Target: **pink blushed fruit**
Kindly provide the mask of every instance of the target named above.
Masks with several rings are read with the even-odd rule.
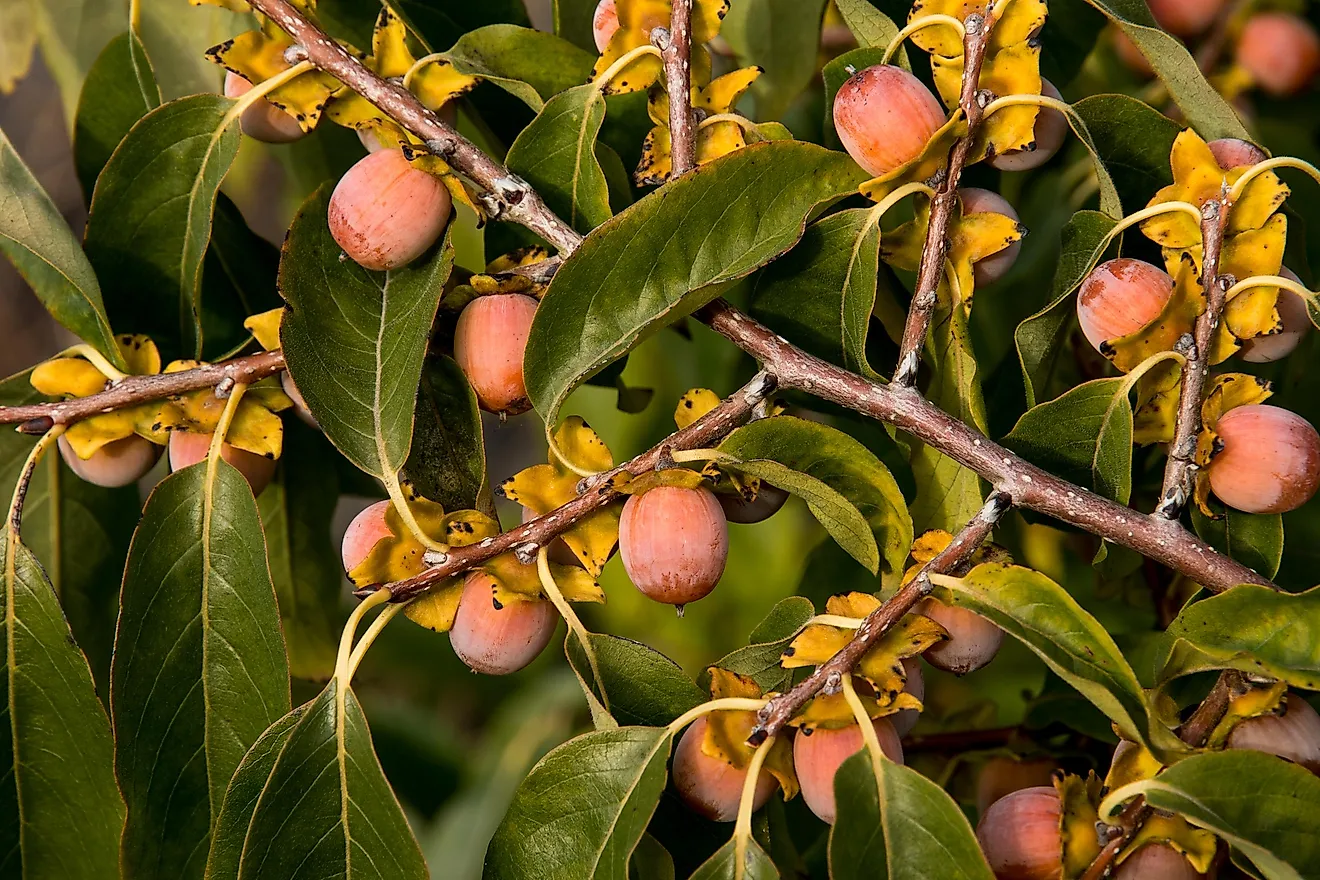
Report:
[[[1030,149],[1013,150],[991,157],[988,161],[991,166],[999,170],[1013,172],[1034,169],[1044,164],[1057,153],[1064,143],[1070,128],[1067,120],[1059,110],[1041,107],[1037,115],[1034,130],[1034,146]],[[1062,101],[1062,95],[1055,86],[1047,80],[1042,79],[1042,95]]]
[[[603,53],[606,49],[614,34],[620,27],[615,0],[601,0],[594,12],[592,22],[594,42],[598,51]]]
[[[1285,712],[1281,715],[1267,715],[1241,721],[1230,733],[1227,742],[1228,748],[1256,750],[1285,758],[1304,767],[1313,773],[1320,774],[1320,716],[1310,704],[1296,694],[1288,694],[1285,698]]]
[[[385,516],[390,507],[388,499],[370,505],[357,514],[346,529],[341,545],[341,559],[346,572],[350,572],[364,561],[378,542],[384,538],[395,537],[394,533],[386,521]]]
[[[977,839],[997,880],[1059,880],[1062,876],[1062,840],[1060,826],[1062,809],[1060,797],[1052,786],[1035,786],[1011,793],[991,804],[982,816],[976,830]]]
[[[900,67],[877,65],[860,71],[849,78],[836,94],[833,105],[833,120],[837,134],[850,156],[870,174],[882,175],[917,157],[931,137],[945,122],[945,114],[938,100],[920,80]]]
[[[1195,870],[1187,858],[1167,844],[1152,842],[1142,846],[1126,858],[1113,874],[1113,880],[1198,880],[1205,876]]]
[[[1148,0],[1150,11],[1161,28],[1175,35],[1185,37],[1195,36],[1208,28],[1225,4],[1225,0]]]
[[[1236,138],[1222,138],[1210,141],[1207,145],[1221,169],[1230,170],[1237,167],[1254,165],[1266,160],[1267,156],[1263,150],[1248,141]]]
[[[331,235],[348,257],[367,269],[386,270],[406,265],[431,247],[443,232],[451,214],[451,199],[442,182],[437,178],[410,165],[400,149],[373,152],[357,162],[338,182],[329,200],[328,221]]]
[[[1320,69],[1320,36],[1306,20],[1292,13],[1273,11],[1254,14],[1243,29],[1236,48],[1236,63],[1251,76],[1257,86],[1269,94],[1281,97],[1292,95],[1307,87]]]
[[[85,481],[101,487],[114,488],[128,485],[135,482],[147,473],[159,458],[161,448],[143,437],[133,435],[104,445],[86,460],[79,458],[66,438],[61,436],[57,441],[62,458],[75,475]]]
[[[659,486],[639,495],[631,496],[624,506],[620,522],[619,545],[623,564],[630,579],[643,594],[656,601],[679,606],[702,599],[713,590],[723,573],[728,551],[727,524],[722,510],[713,493],[703,487],[692,489],[674,486]]]
[[[479,296],[466,306],[459,316],[454,336],[454,357],[472,387],[482,408],[494,413],[517,414],[529,409],[523,369],[526,342],[537,306],[537,300],[521,294]]]
[[[712,821],[727,822],[735,820],[747,771],[738,769],[721,759],[712,757],[703,752],[701,746],[707,726],[707,718],[698,718],[683,734],[676,749],[673,764],[673,782],[683,800],[692,810]],[[762,769],[758,778],[753,800],[753,810],[760,809],[779,785],[775,777]]]
[[[1019,221],[1019,216],[1011,204],[1000,195],[989,190],[972,187],[963,187],[958,190],[962,203],[964,216],[980,213],[992,213],[1004,215],[1015,221]],[[995,282],[1008,272],[1016,260],[1021,250],[1021,242],[1017,241],[996,253],[975,263],[973,267],[975,285],[979,288]]]
[[[910,694],[918,700],[924,702],[925,696],[924,675],[921,668],[920,660],[916,657],[908,657],[901,660],[906,677],[904,692]],[[902,737],[906,736],[916,724],[920,716],[920,712],[915,709],[903,709],[888,718],[897,736]]]
[[[297,119],[263,98],[246,109],[241,116],[241,126],[244,133],[257,140],[274,144],[284,144],[299,140],[307,134],[302,129]],[[224,95],[230,98],[239,98],[251,90],[252,84],[245,78],[232,72],[227,72],[224,83]]]
[[[1173,293],[1174,281],[1168,274],[1154,265],[1132,258],[1118,258],[1098,265],[1086,278],[1079,289],[1076,307],[1078,318],[1083,334],[1098,351],[1104,342],[1128,335],[1141,329],[1158,317]]]
[[[1022,760],[1006,757],[995,757],[987,761],[978,775],[976,797],[978,814],[984,814],[990,805],[1012,793],[1026,788],[1050,786],[1053,774],[1059,768],[1051,759],[1043,758]]]
[[[487,573],[473,570],[466,577],[453,626],[449,634],[452,648],[459,659],[475,671],[491,675],[504,675],[520,670],[532,662],[548,644],[560,619],[554,607],[549,601],[540,600],[497,602],[493,595],[494,581]]]
[[[249,484],[254,495],[259,495],[269,483],[276,469],[276,460],[237,448],[224,441],[221,445],[220,457],[239,471]],[[169,437],[168,452],[171,471],[176,472],[206,459],[213,435],[181,431],[172,431]]]
[[[865,747],[861,729],[856,723],[842,728],[833,729],[817,728],[813,731],[801,730],[794,736],[794,766],[805,802],[815,815],[826,823],[833,824],[836,817],[834,776],[844,761]],[[883,753],[896,763],[903,763],[902,745],[889,719],[881,718],[872,722]]]
[[[1320,436],[1308,421],[1288,410],[1268,405],[1255,404],[1237,407],[1222,415],[1215,427],[1222,448],[1213,457],[1207,469],[1211,490],[1225,505],[1249,513],[1283,513],[1299,508],[1312,497],[1320,484]]]
[[[927,649],[923,656],[927,662],[939,669],[961,675],[983,667],[993,659],[1004,639],[1004,631],[987,619],[962,607],[946,605],[928,597],[917,606],[916,611],[940,624],[949,632],[949,638]]]
[[[1238,355],[1245,361],[1255,363],[1274,362],[1292,353],[1312,327],[1306,301],[1293,292],[1281,288],[1275,305],[1282,323],[1278,332],[1249,339],[1242,343]],[[1285,266],[1279,274],[1299,284],[1301,279]]]

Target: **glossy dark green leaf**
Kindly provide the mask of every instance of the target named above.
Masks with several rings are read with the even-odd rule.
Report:
[[[960,306],[951,311],[937,306],[930,328],[926,354],[933,373],[927,396],[936,406],[983,432],[987,431],[985,406],[977,362],[966,317]],[[980,510],[985,494],[978,475],[931,447],[914,441],[911,461],[917,493],[910,510],[917,534],[933,527],[955,533]]]
[[[212,835],[205,876],[209,880],[230,880],[237,877],[245,842],[255,808],[281,752],[285,747],[295,727],[306,712],[307,705],[295,709],[272,724],[250,748],[242,760],[229,783]]]
[[[122,357],[114,340],[96,273],[57,207],[19,156],[4,132],[0,130],[0,252],[9,259],[49,312],[59,323],[122,367]]]
[[[1071,296],[1104,253],[1106,237],[1116,224],[1112,218],[1100,212],[1084,211],[1076,213],[1062,230],[1062,249],[1052,285],[1053,297],[1049,305],[1023,321],[1017,328],[1014,335],[1022,367],[1028,405],[1035,405],[1038,393],[1043,390],[1073,319],[1073,305]]]
[[[251,231],[237,206],[222,192],[216,200],[211,237],[202,269],[202,321],[205,356],[212,361],[233,350],[250,338],[250,332],[243,322],[250,316],[282,306],[276,284],[279,262],[278,248]]]
[[[781,655],[792,639],[816,613],[811,601],[797,595],[780,600],[750,634],[749,644],[727,654],[713,665],[753,678],[764,692],[783,690],[793,674],[779,665]],[[704,684],[709,680],[704,670],[698,680]]]
[[[740,64],[760,66],[764,71],[750,89],[756,103],[757,119],[778,120],[816,75],[822,20],[826,0],[743,0],[732,4],[719,33],[733,49]]]
[[[549,99],[535,119],[519,135],[510,148],[506,158],[507,167],[530,183],[555,213],[580,232],[586,233],[612,216],[606,179],[596,153],[596,140],[606,114],[605,100],[596,84],[584,84],[569,89]]]
[[[554,30],[556,35],[570,42],[589,53],[596,53],[593,26],[594,15],[597,4],[594,0],[553,0]]]
[[[459,72],[489,80],[521,100],[538,113],[551,97],[586,81],[596,60],[594,55],[557,36],[528,28],[500,24],[486,26],[464,34],[445,54]]]
[[[882,763],[879,787],[869,755],[864,750],[846,760],[834,777],[837,818],[829,837],[830,877],[835,880],[921,880],[935,876],[952,880],[992,880],[992,876],[972,829],[957,803],[936,783],[907,767],[886,760]],[[884,797],[877,794],[882,785]]]
[[[74,161],[84,193],[91,197],[97,177],[116,147],[137,121],[161,103],[162,98],[145,48],[135,33],[128,31],[115,38],[107,45],[89,71],[83,84],[74,125]]]
[[[689,880],[778,880],[780,874],[774,863],[757,842],[749,837],[740,841],[735,837],[723,846],[691,875]]]
[[[488,849],[484,876],[489,880],[521,880],[532,876],[550,880],[600,880],[626,877],[628,861],[653,814],[667,779],[667,763],[673,737],[666,728],[625,727],[586,733],[553,750],[535,766],[521,784],[509,810],[495,834]]]
[[[1240,562],[1264,576],[1272,578],[1278,573],[1282,559],[1284,543],[1284,524],[1281,514],[1251,514],[1229,508],[1220,508],[1221,519],[1209,519],[1194,504],[1191,511],[1192,522],[1198,536],[1221,552]]]
[[[865,174],[847,156],[797,141],[755,143],[699,168],[642,199],[594,231],[559,270],[536,315],[526,349],[525,366],[529,395],[539,411],[551,423],[567,393],[657,329],[716,297],[722,284],[745,276],[788,249],[800,237],[807,221],[820,207],[856,189]],[[621,282],[624,278],[641,280],[640,284]]]
[[[837,429],[811,421],[790,416],[778,416],[754,421],[732,433],[718,448],[744,462],[775,463],[821,482],[845,498],[869,526],[870,549],[864,551],[868,541],[856,542],[852,537],[852,516],[846,511],[839,513],[804,495],[813,512],[839,543],[874,573],[878,568],[861,557],[877,548],[883,561],[882,579],[889,584],[898,582],[913,538],[912,522],[901,492],[887,468],[863,444]],[[781,476],[756,474],[795,494],[799,491]],[[756,473],[750,463],[738,467]]]
[[[317,698],[303,708],[264,783],[246,830],[237,871],[223,875],[224,880],[289,880],[312,877],[332,877],[356,880],[427,878],[426,866],[406,819],[379,765],[366,719],[352,689],[345,689],[340,700],[338,683],[334,679]],[[218,873],[208,880],[222,880]]]
[[[1177,813],[1223,839],[1251,861],[1266,880],[1292,880],[1320,876],[1320,779],[1302,767],[1267,754],[1245,750],[1226,750],[1195,755],[1173,765],[1153,779],[1128,785],[1111,796],[1115,803],[1141,793],[1151,806]]]
[[[333,672],[343,616],[340,609],[342,572],[340,556],[330,537],[340,488],[334,465],[335,452],[320,434],[295,419],[285,419],[283,449],[278,474],[257,500],[267,544],[269,565],[287,648],[291,676],[324,682]]]
[[[1297,594],[1281,593],[1256,585],[1242,585],[1185,606],[1166,631],[1157,667],[1162,683],[1189,673],[1212,669],[1231,668],[1279,679],[1308,690],[1320,689],[1320,587]]]
[[[199,878],[205,865],[211,826],[220,809],[224,791],[245,753],[264,730],[289,710],[288,668],[257,506],[246,480],[231,466],[219,460],[212,480],[205,461],[171,475],[154,489],[136,531],[125,572],[111,681],[111,700],[116,741],[116,770],[129,812],[122,846],[125,872],[140,878]]]
[[[439,51],[464,35],[484,26],[504,23],[529,27],[530,23],[523,0],[484,0],[480,3],[436,3],[431,0],[391,0],[390,6],[402,16],[412,30],[430,51]]]
[[[621,725],[663,726],[706,700],[707,696],[674,661],[644,644],[629,639],[593,632],[589,638],[600,674],[600,682],[596,680],[580,644],[571,633],[564,644],[570,663],[582,682],[587,684]]]
[[[202,349],[202,266],[211,235],[213,214],[219,186],[237,154],[240,138],[238,119],[227,115],[237,102],[214,94],[189,96],[157,107],[139,121],[115,151],[96,182],[85,237],[85,248],[100,280],[111,321],[153,337],[166,359],[200,356]]]
[[[1100,94],[1084,98],[1074,105],[1074,110],[1084,121],[1099,159],[1123,204],[1131,211],[1145,205],[1158,189],[1172,182],[1170,151],[1181,126],[1146,103],[1125,95]],[[1119,215],[1101,203],[1101,210],[1113,216]]]
[[[1059,585],[1041,573],[1023,567],[983,563],[963,578],[935,576],[938,586],[936,594],[946,604],[961,606],[988,619],[1025,644],[1045,662],[1047,666],[1100,709],[1128,735],[1163,753],[1185,750],[1180,741],[1161,722],[1150,707],[1136,675],[1106,629]]]
[[[5,642],[0,683],[0,866],[5,876],[89,880],[118,876],[119,839],[124,819],[124,806],[114,779],[114,756],[109,723],[96,691],[86,659],[75,644],[56,597],[37,560],[9,528],[0,528],[0,569],[3,573],[3,613]]]
[[[326,218],[330,187],[326,184],[301,206],[283,246],[278,287],[289,306],[281,326],[281,341],[289,370],[310,410],[331,442],[358,467],[380,478],[393,479],[407,459],[412,441],[417,390],[431,327],[454,256],[447,234],[433,249],[409,265],[387,273],[371,272],[348,260],[340,260],[340,248],[331,237]]]
[[[1090,4],[1102,12],[1130,38],[1150,63],[1168,90],[1170,96],[1193,128],[1206,140],[1227,137],[1250,139],[1237,113],[1206,79],[1199,69],[1195,60],[1179,40],[1159,29],[1146,4],[1140,0],[1087,0]]]
[[[472,509],[478,506],[486,473],[485,451],[480,413],[474,393],[455,361],[447,356],[431,355],[424,363],[417,400],[412,448],[402,474],[423,496],[439,503],[447,510]]]
[[[757,275],[752,300],[752,314],[777,332],[814,354],[864,375],[876,377],[866,358],[866,340],[876,296],[879,273],[881,228],[873,210],[859,208],[839,211],[809,226],[796,246]]]
[[[885,49],[898,34],[899,28],[890,18],[866,0],[835,0],[835,5],[860,47]],[[903,55],[901,51],[896,57]]]

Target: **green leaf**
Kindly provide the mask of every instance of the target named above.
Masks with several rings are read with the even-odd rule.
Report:
[[[342,253],[330,234],[326,218],[330,187],[327,183],[302,205],[286,238],[281,258],[279,288],[289,306],[281,326],[281,340],[290,373],[327,438],[354,464],[377,477],[392,480],[407,459],[413,437],[415,402],[430,330],[454,254],[447,235],[430,252],[404,268],[385,273],[371,272],[338,256]]]
[[[1255,675],[1279,679],[1308,690],[1320,689],[1320,586],[1298,594],[1281,593],[1258,585],[1240,585],[1225,592],[1185,606],[1167,629],[1156,667],[1160,683],[1203,670],[1233,668]]]
[[[475,395],[455,361],[444,355],[431,355],[424,362],[416,407],[412,447],[402,474],[423,496],[439,503],[447,510],[478,508],[486,476],[486,464],[481,419]]]
[[[4,132],[0,130],[0,250],[12,263],[52,316],[67,329],[95,348],[121,368],[124,364],[107,318],[101,290],[91,264],[54,203],[19,156]]]
[[[553,0],[554,31],[556,35],[570,42],[593,55],[597,52],[594,40],[593,18],[597,4],[594,0]]]
[[[985,405],[966,315],[960,306],[951,311],[941,306],[936,308],[925,351],[934,370],[927,396],[936,406],[984,433],[987,433]],[[929,446],[914,441],[911,462],[917,490],[911,512],[915,529],[919,532],[935,528],[955,533],[981,509],[985,493],[976,474]]]
[[[1148,704],[1139,680],[1108,633],[1067,591],[1044,575],[1023,567],[987,563],[978,566],[963,578],[932,576],[939,588],[935,594],[943,602],[965,608],[987,618],[1026,645],[1042,659],[1048,667],[1105,713],[1127,736],[1145,744],[1159,754],[1186,751],[1179,739],[1161,723]]]
[[[815,614],[814,605],[808,600],[797,595],[780,600],[750,634],[748,645],[730,652],[713,665],[753,678],[764,692],[782,691],[791,680],[792,672],[779,666],[780,656],[793,638]],[[704,670],[698,681],[705,685],[708,681],[708,673]]]
[[[1301,767],[1268,754],[1247,750],[1230,750],[1198,754],[1174,764],[1152,779],[1128,785],[1111,794],[1102,806],[1102,818],[1111,804],[1117,805],[1138,794],[1144,795],[1148,804],[1158,809],[1174,811],[1225,840],[1238,852],[1248,857],[1266,880],[1293,880],[1320,875],[1320,779]]]
[[[1180,125],[1142,101],[1123,95],[1102,94],[1084,98],[1073,105],[1073,109],[1084,121],[1097,157],[1124,205],[1143,206],[1157,190],[1172,182],[1170,155],[1174,139],[1181,129]],[[1101,210],[1111,216],[1121,216],[1121,211],[1110,210],[1102,201]]]
[[[340,699],[339,683],[334,679],[313,701],[303,707],[261,790],[244,836],[237,872],[222,876],[239,880],[290,880],[309,877],[332,877],[356,880],[427,878],[423,857],[376,757],[367,721],[353,690],[345,688]]]
[[[8,527],[0,530],[0,566],[4,574],[3,614],[5,638],[0,700],[0,844],[6,876],[95,879],[119,876],[119,842],[125,808],[114,780],[113,747],[108,720],[100,704],[86,659],[74,642],[52,588],[35,557]]]
[[[911,768],[883,760],[878,784],[869,755],[864,750],[847,759],[833,778],[838,816],[829,836],[830,877],[834,880],[919,880],[936,876],[944,880],[994,880],[970,825],[959,807],[941,787]],[[883,798],[877,793],[883,787]]]
[[[1278,572],[1282,561],[1284,542],[1283,517],[1279,514],[1250,514],[1230,508],[1222,508],[1220,519],[1211,519],[1203,514],[1197,506],[1193,505],[1191,511],[1192,522],[1197,535],[1216,549],[1266,577],[1273,578]]]
[[[839,211],[809,226],[796,246],[757,275],[752,298],[752,314],[778,333],[795,341],[809,352],[867,377],[876,377],[866,358],[866,342],[879,279],[881,230],[874,210],[861,208]]]
[[[84,193],[90,196],[94,189],[96,178],[109,160],[114,150],[137,121],[161,104],[162,98],[145,48],[135,33],[128,31],[118,36],[107,45],[89,71],[83,85],[74,126],[74,161]]]
[[[655,810],[667,778],[667,761],[672,745],[672,734],[665,728],[625,727],[586,733],[553,750],[540,761],[522,782],[488,849],[484,876],[489,880],[525,880],[528,876],[547,880],[600,880],[626,876],[628,861]]]
[[[238,876],[244,845],[255,808],[281,752],[285,747],[294,729],[305,714],[307,705],[295,709],[272,724],[250,748],[242,760],[229,783],[212,835],[205,876],[209,880],[227,880]]]
[[[1039,466],[1121,504],[1129,504],[1132,479],[1133,411],[1129,395],[1142,375],[1169,357],[1162,355],[1149,359],[1123,377],[1092,380],[1079,385],[1054,400],[1035,406],[1023,415],[1003,441],[1006,446]]]
[[[330,538],[340,487],[335,471],[335,452],[320,434],[295,419],[286,419],[284,427],[284,448],[277,477],[257,499],[267,546],[269,564],[288,653],[290,674],[297,678],[326,681],[333,673],[343,616],[340,610],[342,572],[340,555]]]
[[[122,141],[98,179],[92,199],[85,238],[86,252],[102,283],[107,307],[112,321],[152,337],[166,359],[201,356],[202,349],[202,265],[209,243],[218,188],[237,155],[240,138],[238,119],[228,115],[237,102],[217,95],[197,95],[161,105],[142,118]]]
[[[282,306],[276,285],[279,262],[279,250],[250,229],[236,205],[224,193],[220,193],[216,201],[211,237],[202,268],[202,322],[205,356],[214,359],[233,350],[250,338],[250,332],[243,326],[247,317]]]
[[[643,834],[632,856],[629,866],[628,880],[675,880],[676,874],[672,856],[656,838],[649,834]]]
[[[752,86],[751,93],[755,99],[758,119],[765,120],[779,119],[815,76],[825,0],[742,0],[733,4],[721,28],[721,35],[733,49],[741,64],[761,66],[765,71]]]
[[[289,708],[288,668],[257,506],[246,480],[230,465],[220,460],[211,479],[205,462],[177,472],[160,483],[151,494],[133,540],[126,569],[111,680],[111,700],[116,741],[116,768],[128,811],[121,858],[126,872],[138,878],[199,878],[204,867],[210,830],[228,784],[249,746]]]
[[[1170,96],[1193,128],[1207,141],[1224,137],[1251,139],[1236,112],[1208,82],[1199,69],[1195,60],[1179,40],[1159,29],[1146,4],[1140,0],[1086,0],[1118,26],[1137,46],[1167,87]]]
[[[524,361],[530,398],[548,423],[553,423],[564,398],[573,388],[657,330],[718,296],[721,285],[743,277],[787,250],[801,235],[807,220],[823,206],[856,189],[865,175],[846,155],[791,140],[752,144],[701,167],[645,197],[594,231],[561,267],[536,313]],[[620,278],[642,279],[640,286],[619,283]]]
[[[891,19],[866,0],[835,0],[835,5],[848,28],[858,42],[859,47],[885,49],[898,34],[899,28]],[[904,58],[904,51],[900,50],[895,57]]]
[[[1053,298],[1050,304],[1021,323],[1014,334],[1022,368],[1028,406],[1034,406],[1039,393],[1043,392],[1073,319],[1072,295],[1090,271],[1100,260],[1107,246],[1106,237],[1116,224],[1111,217],[1096,211],[1084,211],[1076,213],[1062,229],[1062,247],[1052,285]]]
[[[861,442],[830,426],[790,416],[778,416],[754,421],[732,433],[718,448],[742,462],[736,466],[804,498],[812,511],[836,540],[874,574],[877,570],[876,551],[883,558],[882,581],[895,584],[900,579],[913,537],[913,527],[902,493],[887,468]],[[778,473],[784,468],[818,481],[846,499],[853,511],[836,509],[829,495],[810,496],[811,485],[794,486],[801,479]],[[868,528],[857,536],[853,512],[859,512]],[[773,474],[765,469],[774,463],[783,466]]]
[[[757,842],[749,837],[742,841],[742,858],[739,866],[738,839],[736,835],[707,860],[690,876],[689,880],[779,880],[780,874],[774,863]]]
[[[554,35],[524,27],[501,24],[483,27],[464,34],[445,54],[459,72],[479,77],[494,83],[525,103],[535,112],[540,112],[551,97],[585,82],[590,75],[596,56]]]
[[[530,183],[555,213],[584,234],[612,217],[605,175],[596,155],[596,141],[606,114],[605,101],[597,85],[588,83],[567,90],[549,99],[535,119],[517,136],[506,157],[507,168]]]
[[[564,645],[569,661],[584,686],[589,686],[620,725],[662,726],[707,700],[707,696],[674,661],[642,643],[606,634],[590,633],[589,638],[600,674],[600,681],[596,680],[580,643],[570,632]]]

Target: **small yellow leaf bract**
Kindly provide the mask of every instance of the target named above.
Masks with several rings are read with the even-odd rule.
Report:
[[[721,760],[741,771],[746,771],[756,750],[746,743],[756,723],[756,712],[720,710],[709,714],[701,745],[702,752],[709,757]],[[763,765],[764,771],[777,778],[786,801],[798,792],[798,784],[793,765],[791,740],[781,736],[773,743]],[[717,667],[710,667],[712,700],[730,697],[758,698],[763,696],[762,690],[751,678]]]

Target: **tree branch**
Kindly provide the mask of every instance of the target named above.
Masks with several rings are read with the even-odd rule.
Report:
[[[580,494],[559,508],[529,521],[517,528],[473,545],[453,549],[433,567],[410,579],[385,585],[391,590],[391,602],[403,602],[415,598],[440,582],[506,552],[513,551],[525,557],[534,556],[536,550],[602,507],[623,497],[615,487],[612,478],[623,473],[639,476],[649,472],[675,451],[706,447],[726,436],[750,417],[754,408],[777,388],[777,382],[772,373],[762,371],[744,386],[702,417],[646,452],[605,473],[586,478],[579,487]],[[375,592],[380,586],[372,586],[356,591],[360,598]]]
[[[32,434],[42,434],[54,425],[67,425],[100,414],[188,392],[217,386],[229,379],[236,383],[250,384],[283,370],[285,366],[282,352],[275,350],[177,372],[145,376],[131,376],[94,395],[57,402],[5,407],[0,407],[0,424],[20,424],[20,432]]]
[[[1230,280],[1219,276],[1219,260],[1230,207],[1226,184],[1222,184],[1220,199],[1207,201],[1202,207],[1201,229],[1203,248],[1201,284],[1206,296],[1206,310],[1197,318],[1192,339],[1185,336],[1178,341],[1181,347],[1187,348],[1173,439],[1169,446],[1161,499],[1155,515],[1170,520],[1176,520],[1194,491],[1195,461],[1197,439],[1201,426],[1201,406],[1214,336],[1222,316]]]
[[[872,646],[932,591],[929,574],[951,572],[964,563],[988,536],[994,526],[1012,504],[1007,495],[996,493],[991,495],[978,515],[965,525],[944,550],[924,565],[903,588],[864,619],[849,642],[828,660],[790,690],[770,700],[757,714],[757,721],[748,738],[748,744],[755,747],[774,735],[820,691],[837,693],[843,676],[848,675]]]
[[[894,382],[901,386],[912,386],[916,381],[921,354],[937,300],[937,291],[943,277],[948,245],[948,226],[958,198],[958,184],[983,114],[982,94],[978,87],[980,74],[992,25],[981,13],[972,13],[964,21],[964,62],[959,107],[967,118],[968,130],[952,147],[944,178],[932,199],[927,232],[898,356]]]
[[[691,92],[691,26],[692,0],[672,0],[671,20],[667,41],[661,47],[669,106],[669,128],[671,144],[671,180],[685,173],[695,167],[696,143],[696,132],[690,98]]]

